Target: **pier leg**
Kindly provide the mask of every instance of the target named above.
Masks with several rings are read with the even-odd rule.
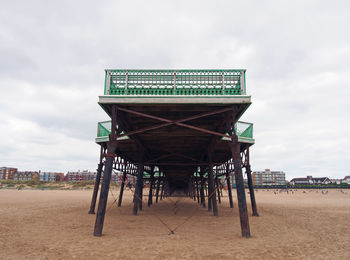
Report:
[[[108,143],[107,148],[107,152],[105,163],[105,169],[102,184],[99,201],[98,207],[95,224],[94,231],[94,236],[101,236],[102,234],[103,227],[106,208],[110,183],[111,176],[113,165],[114,156],[113,156],[115,152],[117,147],[115,143]]]
[[[200,189],[201,203],[205,209],[206,206],[205,203],[204,186],[204,182],[203,173],[200,173],[200,185],[201,183]]]
[[[161,190],[160,199],[161,201],[163,199],[164,193],[164,180],[162,180]]]
[[[99,188],[101,176],[101,174],[103,166],[102,160],[101,158],[101,162],[98,165],[98,167],[95,181],[93,194],[92,197],[90,209],[88,213],[89,214],[95,214],[95,208],[97,196]]]
[[[142,211],[142,207],[143,193],[143,174],[142,172],[141,180],[140,193],[139,198],[140,196],[139,203],[139,210]]]
[[[200,202],[199,187],[198,181],[198,178],[197,176],[195,183],[196,187],[197,201],[199,204]]]
[[[148,202],[148,206],[149,208],[152,204],[153,191],[154,179],[154,174],[152,171],[151,176],[150,182],[149,193]]]
[[[234,207],[232,195],[232,191],[230,178],[229,173],[229,167],[227,164],[226,173],[226,178],[227,184],[228,194],[230,206],[230,208],[233,208]]]
[[[248,185],[250,194],[252,210],[252,216],[259,216],[257,211],[257,207],[256,205],[254,189],[251,174],[251,170],[250,165],[247,165],[246,168],[247,177],[248,181]]]
[[[237,194],[239,211],[240,216],[241,232],[242,236],[245,237],[249,238],[250,236],[250,231],[248,215],[246,200],[244,182],[242,173],[240,153],[240,145],[238,142],[238,137],[234,134],[232,137],[232,142],[230,146],[232,154],[235,172],[235,177]]]
[[[214,216],[218,216],[218,212],[216,196],[216,192],[213,175],[213,165],[210,158],[209,166],[208,177],[209,192],[209,196],[211,196],[210,201],[211,201],[210,205],[211,203],[213,210],[213,214]],[[209,203],[208,204],[209,206]]]
[[[192,178],[192,185],[190,186],[192,186],[193,200],[196,201],[196,190],[194,178]]]
[[[121,186],[120,191],[118,203],[118,207],[120,207],[122,203],[123,193],[125,185],[126,177],[126,176],[127,175],[125,171],[123,174]]]
[[[135,188],[134,196],[133,201],[134,204],[133,209],[133,214],[136,215],[138,211],[140,203],[142,204],[142,199],[141,194],[143,173],[144,169],[143,162],[140,162],[138,165],[138,171],[137,180]]]
[[[159,192],[160,188],[160,178],[161,180],[160,175],[157,180],[156,195],[156,203],[158,203]]]
[[[219,204],[221,204],[220,191],[219,183],[218,178],[217,176],[215,179],[216,184],[216,188],[218,196],[218,200]]]
[[[213,171],[213,164],[210,160],[209,164],[208,179],[208,185],[210,185],[209,193],[211,196],[211,203],[213,207],[213,212],[214,216],[218,216],[218,207],[216,199],[216,191],[214,182]]]

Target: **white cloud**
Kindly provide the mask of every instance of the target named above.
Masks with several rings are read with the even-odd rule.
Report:
[[[94,169],[97,162],[98,147],[93,142],[96,131],[96,122],[107,118],[97,103],[97,96],[103,93],[104,68],[247,68],[247,92],[252,95],[253,103],[242,119],[254,122],[256,142],[251,153],[253,170],[268,168],[285,171],[288,177],[301,176],[308,174],[339,177],[349,174],[350,141],[347,137],[349,131],[350,61],[350,28],[349,5],[347,1],[337,1],[336,5],[325,1],[247,1],[243,2],[215,1],[102,1],[98,3],[86,1],[33,1],[19,2],[13,1],[2,4],[0,12],[0,164],[17,166],[21,168],[63,170],[78,168]]]

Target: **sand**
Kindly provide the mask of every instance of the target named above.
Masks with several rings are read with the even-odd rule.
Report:
[[[320,191],[298,191],[293,194],[280,193],[275,195],[272,191],[259,191],[255,193],[260,217],[249,217],[252,236],[250,239],[241,238],[237,202],[235,196],[235,209],[229,209],[227,194],[219,206],[219,217],[215,217],[189,198],[167,198],[149,208],[144,202],[144,210],[137,216],[132,216],[131,193],[126,191],[123,206],[119,208],[112,204],[114,196],[110,196],[102,238],[92,236],[95,215],[87,215],[92,191],[79,190],[67,191],[16,190],[0,189],[0,259],[250,259],[254,257],[258,259],[350,259],[350,190],[345,190],[346,195],[337,190],[329,190],[328,195],[322,195]],[[173,229],[177,228],[171,236],[166,225]],[[118,192],[115,188],[112,193],[117,196]]]

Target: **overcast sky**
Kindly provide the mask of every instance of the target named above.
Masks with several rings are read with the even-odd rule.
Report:
[[[99,95],[103,94],[104,68],[246,68],[247,93],[252,95],[252,104],[241,120],[254,122],[254,135],[256,143],[251,150],[252,170],[262,170],[266,168],[285,171],[288,178],[308,175],[338,178],[350,174],[350,100],[350,5],[348,1],[164,1],[1,1],[0,16],[0,166],[10,166],[25,170],[65,171],[83,169],[95,170],[98,162],[99,147],[93,142],[96,135],[96,122],[108,119],[97,103]]]

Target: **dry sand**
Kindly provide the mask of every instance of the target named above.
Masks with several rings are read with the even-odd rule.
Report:
[[[257,191],[256,196],[260,217],[250,217],[251,239],[241,238],[238,211],[235,197],[235,209],[229,209],[227,194],[219,208],[219,217],[214,217],[207,211],[188,198],[167,198],[150,208],[144,203],[144,210],[137,216],[131,215],[131,192],[126,192],[122,208],[110,207],[114,198],[110,195],[102,238],[92,236],[95,215],[87,215],[92,191],[76,190],[72,191],[10,190],[0,189],[0,259],[207,259],[300,259],[350,259],[350,190],[345,190],[346,195],[337,190],[329,190],[328,195],[322,195],[320,191],[308,191],[304,194],[301,189],[293,194],[284,193],[275,195],[272,191]],[[177,228],[174,235],[169,235],[169,231],[161,221],[173,229],[182,223],[185,223]],[[118,194],[117,190],[113,190],[114,196]]]

